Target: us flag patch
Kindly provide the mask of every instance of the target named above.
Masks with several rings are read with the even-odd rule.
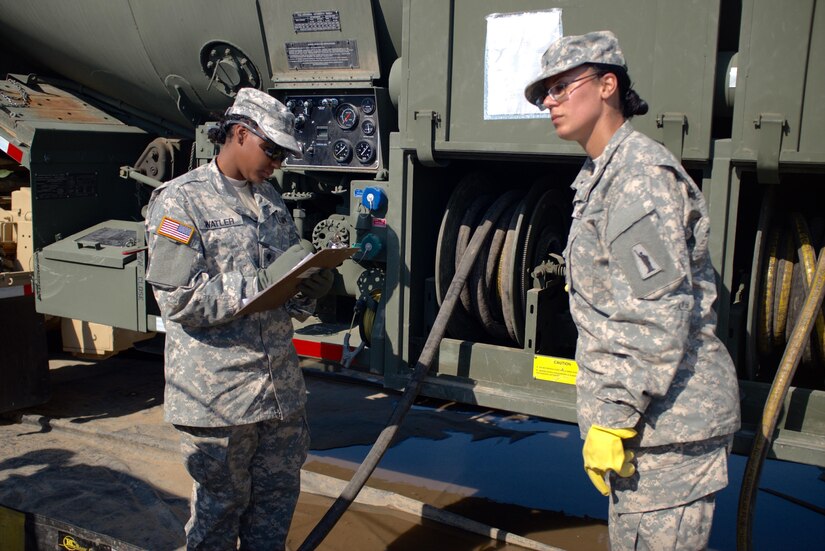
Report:
[[[194,227],[164,216],[157,230],[157,234],[164,236],[184,244],[189,244],[194,233]]]

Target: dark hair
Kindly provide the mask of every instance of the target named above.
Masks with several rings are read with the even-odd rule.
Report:
[[[248,117],[243,115],[233,114],[223,116],[215,127],[208,128],[207,137],[210,142],[217,144],[224,144],[227,138],[232,132],[231,127],[238,122],[243,122],[248,124],[253,127],[257,127],[257,124]]]
[[[647,102],[640,98],[637,92],[633,90],[630,78],[625,68],[616,65],[598,64],[591,64],[600,76],[608,73],[612,73],[617,76],[619,87],[619,96],[620,106],[624,117],[629,119],[636,115],[643,115],[647,113],[649,109]]]

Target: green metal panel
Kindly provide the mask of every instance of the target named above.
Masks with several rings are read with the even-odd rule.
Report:
[[[825,6],[816,0],[796,0],[791,8],[785,3],[768,0],[749,0],[744,2],[738,61],[733,133],[734,149],[732,159],[753,161],[776,170],[776,160],[784,164],[825,164],[825,101],[825,41]]]
[[[42,136],[52,130],[67,132],[87,131],[95,133],[106,132],[125,134],[141,134],[139,130],[128,126],[116,118],[72,94],[47,83],[40,82],[36,77],[23,75],[9,75],[7,79],[0,84],[0,93],[22,98],[12,105],[3,104],[0,110],[0,136],[12,143],[22,152],[21,165],[31,169],[31,162],[36,163],[46,158],[52,158],[49,152],[42,149],[32,158],[32,147],[36,133]],[[85,157],[100,159],[99,155],[86,151]],[[71,151],[75,146],[70,143],[65,145],[65,149]]]
[[[388,201],[387,218],[391,223],[388,228],[387,239],[387,258],[384,293],[382,299],[385,317],[385,334],[380,355],[384,357],[383,367],[385,379],[406,372],[408,366],[406,361],[409,342],[407,338],[408,332],[408,317],[410,293],[409,262],[410,249],[407,245],[410,219],[406,215],[411,199],[409,195],[408,173],[412,170],[412,162],[410,154],[401,149],[398,142],[399,134],[395,133],[390,136],[390,164],[388,188],[392,200]]]
[[[730,139],[715,141],[713,163],[709,173],[702,182],[702,191],[707,201],[709,218],[712,231],[709,238],[709,250],[712,263],[719,276],[719,296],[716,306],[718,317],[717,333],[727,345],[738,366],[738,350],[732,343],[736,337],[736,328],[731,326],[730,314],[733,300],[735,271],[733,263],[739,201],[740,182],[731,164],[730,155]]]
[[[272,73],[272,81],[276,88],[283,88],[293,84],[305,87],[313,82],[328,86],[333,83],[340,87],[346,87],[350,84],[363,86],[381,77],[372,3],[368,0],[352,0],[336,3],[333,7],[327,0],[284,0],[261,4],[262,22],[266,30]]]
[[[149,140],[147,136],[129,127],[112,127],[108,130],[76,127],[65,130],[58,128],[37,128],[32,142],[30,167],[34,229],[34,249],[39,249],[63,237],[107,219],[142,220],[141,209],[146,202],[151,191],[148,187],[119,177],[119,167],[134,163]]]
[[[456,0],[452,2],[411,2],[407,4],[404,60],[407,77],[407,108],[402,110],[402,132],[411,146],[421,147],[421,140],[409,127],[421,123],[415,112],[435,111],[439,119],[435,134],[435,151],[463,153],[477,151],[513,154],[550,153],[569,156],[581,154],[579,145],[562,141],[553,135],[549,117],[511,120],[485,120],[485,47],[489,15],[501,12],[529,12],[560,8],[563,35],[579,34],[594,30],[611,29],[619,37],[637,90],[650,104],[650,113],[633,122],[639,129],[668,145],[685,160],[705,160],[709,158],[719,16],[719,2],[636,0],[632,2],[579,2],[526,0],[504,4],[491,0]],[[514,76],[513,86],[522,90],[529,77]],[[686,121],[683,147],[679,140],[682,118]],[[676,136],[677,140],[668,140],[668,133]]]
[[[147,291],[144,278],[145,270],[145,232],[143,222],[108,220],[50,245],[36,253],[35,270],[35,294],[38,312],[63,317],[79,319],[139,331],[147,331],[146,312]],[[100,232],[113,235],[115,239],[100,239]]]
[[[416,147],[416,131],[425,132],[428,141],[433,141],[429,134],[432,128],[431,120],[417,114],[429,112],[440,113],[446,120],[448,107],[451,54],[450,42],[452,19],[452,4],[441,0],[405,1],[402,34],[403,53],[402,58],[402,73],[404,79],[399,106],[399,128],[403,146]],[[435,139],[441,143],[446,137],[443,124],[439,124],[435,130]]]

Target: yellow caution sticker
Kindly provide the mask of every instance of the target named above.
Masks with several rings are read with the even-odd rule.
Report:
[[[575,361],[569,359],[539,355],[534,355],[533,374],[534,379],[566,384],[575,385],[575,381],[578,368]]]

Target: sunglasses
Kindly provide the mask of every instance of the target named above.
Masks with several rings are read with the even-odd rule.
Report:
[[[270,140],[247,124],[241,121],[233,123],[242,126],[250,132],[262,140],[262,142],[259,146],[267,157],[276,162],[281,162],[286,158],[289,153],[288,151],[274,143]]]

